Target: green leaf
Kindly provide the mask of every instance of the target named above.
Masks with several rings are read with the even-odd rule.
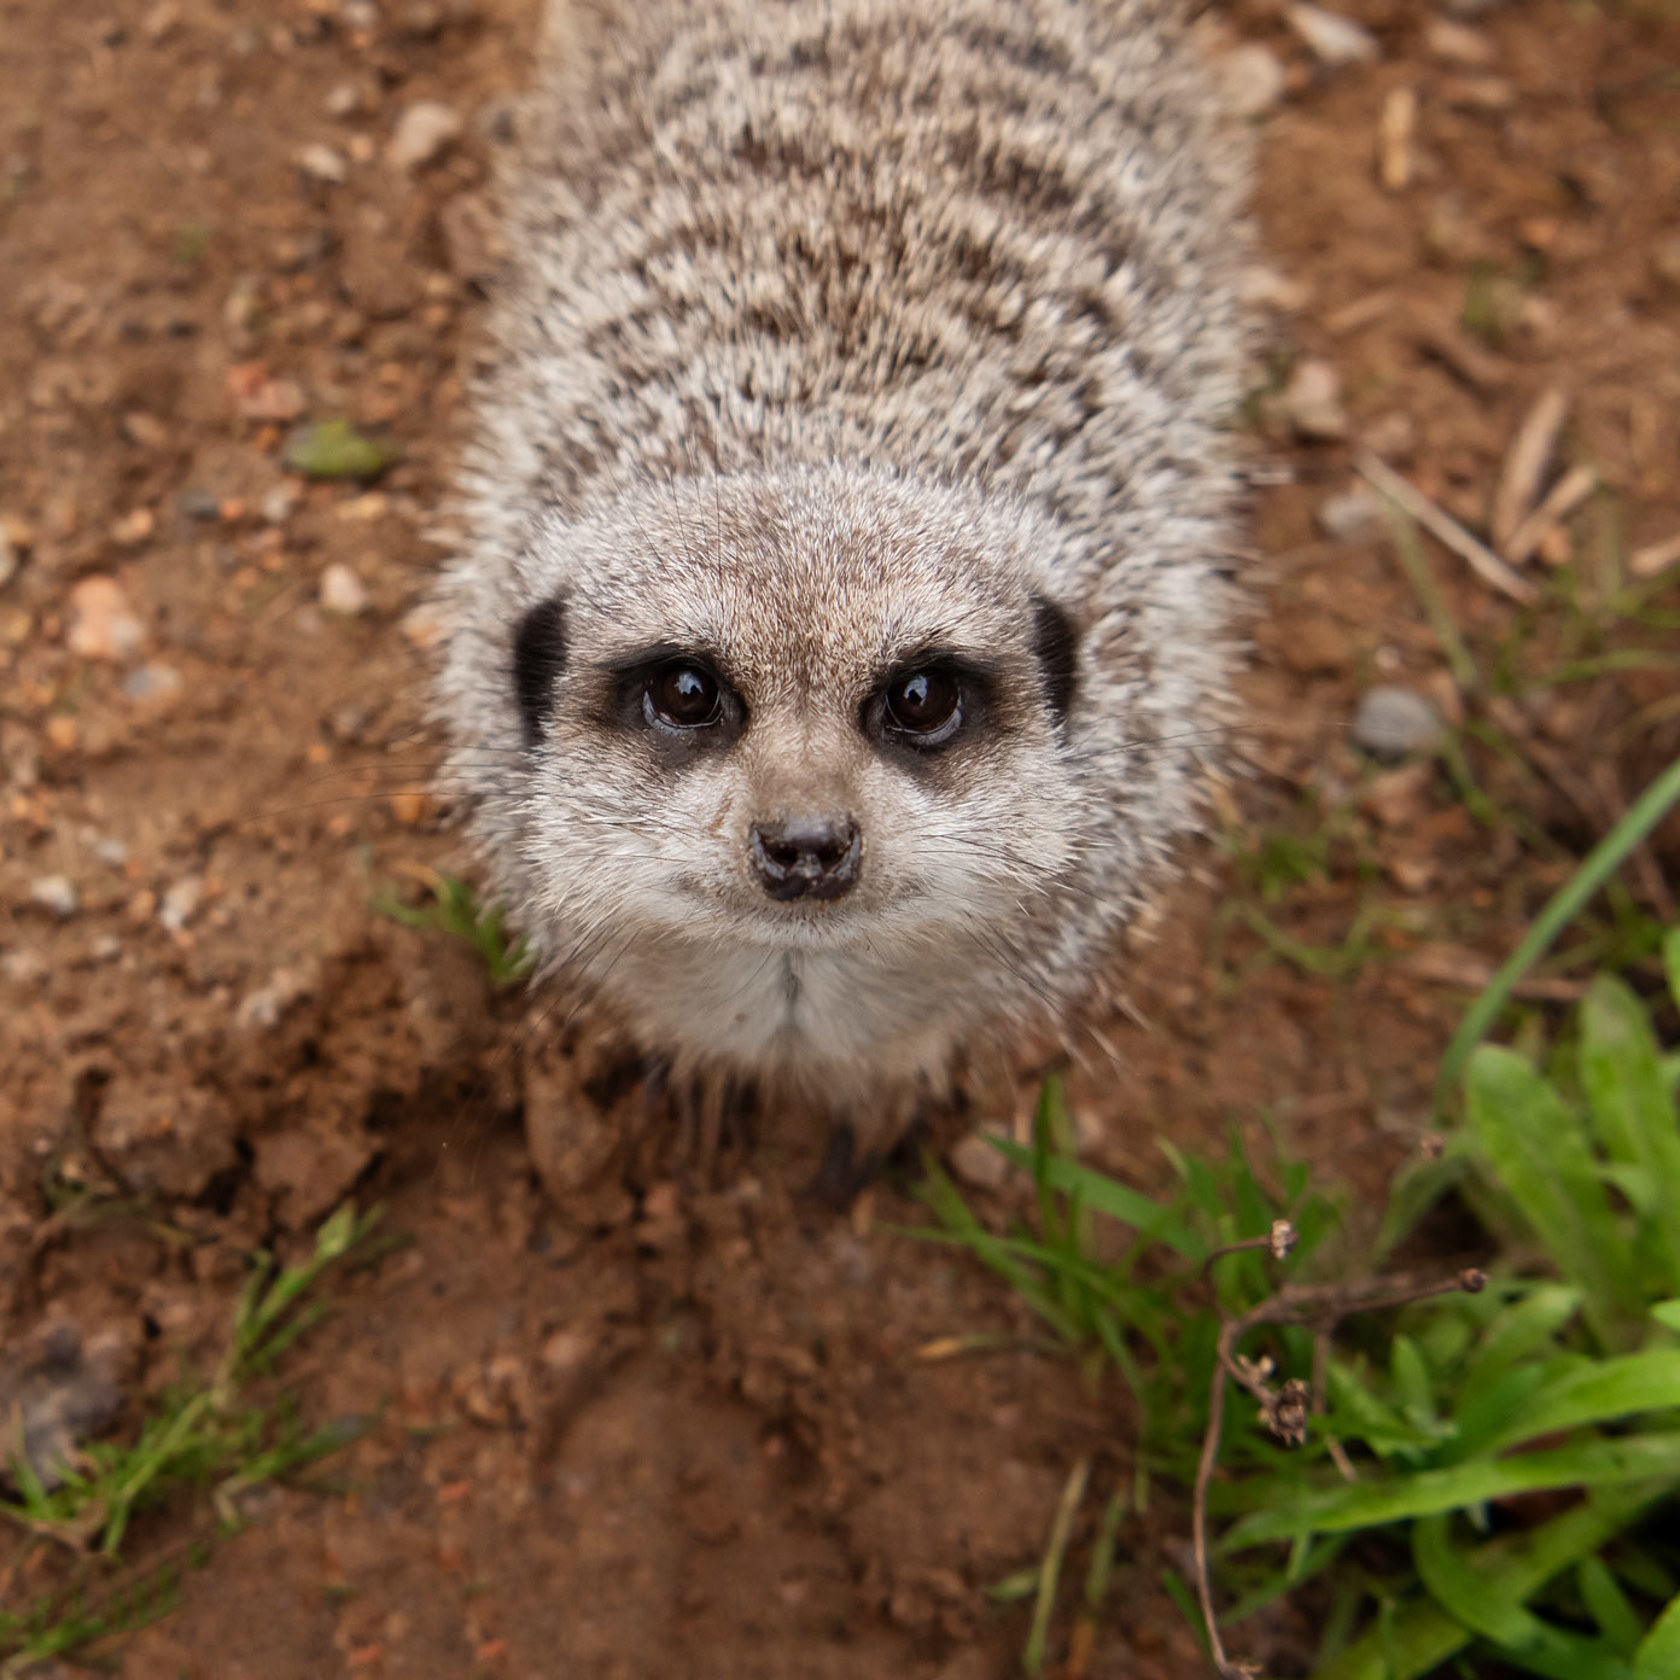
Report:
[[[1661,1477],[1680,1486],[1680,1432],[1591,1440],[1567,1447],[1425,1471],[1352,1486],[1338,1483],[1302,1497],[1293,1509],[1260,1510],[1242,1519],[1222,1538],[1221,1551],[1232,1551],[1267,1541],[1293,1539],[1297,1534],[1335,1532],[1363,1528],[1475,1505],[1519,1493],[1573,1487],[1600,1487]]]
[[[1629,1669],[1597,1643],[1550,1626],[1481,1574],[1449,1543],[1449,1519],[1443,1514],[1422,1519],[1413,1526],[1413,1558],[1426,1591],[1454,1618],[1533,1672],[1559,1676],[1563,1680],[1629,1680]]]
[[[1487,1543],[1469,1555],[1466,1563],[1510,1602],[1522,1604],[1558,1573],[1594,1553],[1637,1520],[1667,1489],[1648,1486],[1616,1489],[1592,1495],[1588,1501],[1524,1533]],[[1385,1620],[1315,1672],[1314,1680],[1416,1680],[1435,1671],[1473,1638],[1463,1624],[1432,1600],[1420,1598]],[[1636,1670],[1637,1680],[1671,1680],[1680,1669]]]
[[[1667,930],[1663,943],[1663,959],[1669,990],[1676,1007],[1680,1007],[1680,926]]]
[[[1666,1264],[1664,1284],[1667,1291],[1680,1294],[1680,1124],[1666,1086],[1659,1049],[1643,1004],[1627,985],[1613,976],[1602,974],[1594,978],[1581,1007],[1580,1075],[1602,1143],[1613,1161],[1643,1170],[1655,1187],[1659,1205],[1652,1212]]]
[[[1580,1307],[1580,1292],[1572,1287],[1548,1282],[1538,1285],[1516,1303],[1501,1308],[1489,1324],[1475,1354],[1460,1405],[1471,1403],[1476,1393],[1554,1341]]]
[[[347,420],[335,419],[305,425],[292,436],[285,453],[286,464],[312,477],[329,479],[374,478],[399,457],[401,450],[393,441],[371,439],[355,430]]]
[[[1655,1303],[1651,1308],[1651,1316],[1667,1328],[1680,1333],[1680,1298]]]
[[[1651,1349],[1641,1353],[1576,1365],[1540,1392],[1525,1399],[1520,1412],[1481,1446],[1483,1451],[1492,1453],[1534,1438],[1640,1412],[1680,1406],[1680,1349]]]
[[[1669,1603],[1635,1652],[1634,1669],[1636,1680],[1674,1680],[1680,1673],[1680,1597]]]
[[[1620,1321],[1643,1317],[1643,1301],[1633,1270],[1631,1250],[1612,1211],[1580,1123],[1551,1086],[1520,1057],[1502,1048],[1483,1046],[1471,1059],[1467,1088],[1469,1120],[1479,1144],[1566,1279],[1582,1288],[1584,1314],[1600,1343],[1614,1345]]]
[[[1577,1580],[1583,1600],[1598,1625],[1604,1641],[1619,1657],[1632,1658],[1645,1631],[1638,1613],[1611,1571],[1598,1555],[1582,1559],[1577,1572]]]

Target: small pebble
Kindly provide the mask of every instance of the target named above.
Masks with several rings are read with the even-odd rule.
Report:
[[[1318,358],[1309,358],[1298,363],[1280,400],[1281,413],[1301,437],[1311,441],[1336,441],[1348,436],[1349,422],[1340,400],[1341,384],[1340,375],[1331,363]]]
[[[979,1130],[962,1139],[950,1152],[949,1160],[952,1171],[960,1180],[973,1187],[991,1190],[998,1189],[1005,1181],[1011,1170],[1009,1161],[987,1138],[985,1130]]]
[[[1496,50],[1491,39],[1480,31],[1444,18],[1429,20],[1425,27],[1425,43],[1435,57],[1469,68],[1485,68],[1495,60]]]
[[[282,525],[293,513],[304,495],[301,486],[292,480],[285,480],[265,493],[259,503],[259,514],[268,525]]]
[[[356,616],[363,612],[369,603],[365,586],[355,572],[347,565],[335,562],[325,568],[320,579],[319,601],[323,610],[345,616]]]
[[[69,919],[75,915],[79,907],[79,895],[75,886],[65,875],[59,874],[37,878],[30,884],[31,901],[62,919]]]
[[[219,517],[220,499],[214,492],[203,488],[190,488],[182,493],[178,499],[177,506],[182,516],[195,521],[210,522],[216,521]]]
[[[95,857],[108,867],[120,870],[126,867],[130,855],[128,846],[119,837],[96,835],[90,840],[90,849]]]
[[[440,643],[446,632],[446,628],[435,607],[428,603],[422,603],[405,614],[400,625],[402,632],[412,645],[423,652],[431,650]]]
[[[104,934],[95,938],[91,946],[91,953],[95,960],[108,963],[118,961],[122,955],[122,945],[119,938],[110,934]]]
[[[1217,70],[1226,108],[1230,114],[1240,119],[1259,119],[1274,110],[1283,99],[1287,86],[1287,74],[1284,66],[1272,51],[1257,42],[1237,46],[1219,61]]]
[[[1327,496],[1316,511],[1316,519],[1320,529],[1329,538],[1339,541],[1348,540],[1377,525],[1382,517],[1382,499],[1373,491],[1359,486]]]
[[[138,668],[127,676],[121,686],[124,697],[131,702],[146,703],[168,700],[179,694],[183,687],[183,678],[175,668],[160,662],[152,662]]]
[[[1308,283],[1290,277],[1267,265],[1254,265],[1244,270],[1239,279],[1240,294],[1244,302],[1284,313],[1293,313],[1303,308],[1311,301],[1312,291]]]
[[[341,20],[347,29],[354,31],[370,31],[376,28],[379,22],[379,11],[375,0],[342,0],[339,10]]]
[[[165,893],[157,913],[158,922],[169,932],[178,932],[184,929],[196,914],[204,893],[204,882],[201,877],[189,876],[173,884]]]
[[[16,949],[0,953],[0,977],[20,985],[32,985],[46,978],[50,971],[49,965],[39,953],[29,949]]]
[[[298,165],[308,177],[324,184],[340,185],[348,178],[348,163],[343,154],[332,147],[321,143],[313,143],[302,148],[296,155]]]
[[[116,661],[127,659],[137,652],[144,640],[144,627],[133,611],[122,589],[113,578],[97,576],[84,579],[73,588],[70,595],[71,623],[66,642],[71,652],[82,658]]]
[[[1380,58],[1380,46],[1375,36],[1364,26],[1351,19],[1304,0],[1298,0],[1286,8],[1288,21],[1316,57],[1327,66],[1340,67],[1357,63],[1374,63]]]
[[[1441,738],[1444,724],[1436,708],[1428,699],[1412,690],[1396,686],[1379,686],[1362,695],[1351,730],[1355,743],[1379,758],[1394,759],[1433,748]]]
[[[435,160],[459,137],[463,129],[462,119],[451,107],[435,101],[422,101],[407,107],[398,120],[386,150],[387,161],[395,167],[407,170],[416,170]]]
[[[337,85],[329,91],[324,102],[324,110],[330,115],[341,120],[354,115],[363,109],[363,97],[361,88],[355,83],[346,82]]]

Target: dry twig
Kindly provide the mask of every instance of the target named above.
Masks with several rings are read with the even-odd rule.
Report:
[[[1409,482],[1369,450],[1359,450],[1355,457],[1355,467],[1373,487],[1396,504],[1447,547],[1466,561],[1483,581],[1524,606],[1537,600],[1537,590]]]
[[[1538,550],[1552,530],[1579,507],[1598,486],[1599,476],[1594,466],[1583,464],[1570,469],[1541,502],[1518,524],[1502,547],[1504,557],[1514,565],[1523,564]]]
[[[1325,1337],[1340,1319],[1355,1313],[1394,1307],[1456,1291],[1478,1293],[1486,1284],[1486,1274],[1469,1267],[1452,1278],[1421,1285],[1401,1279],[1378,1279],[1364,1285],[1285,1285],[1256,1306],[1235,1318],[1222,1318],[1209,1401],[1209,1413],[1193,1494],[1193,1544],[1197,1591],[1213,1661],[1221,1680],[1255,1680],[1259,1670],[1253,1663],[1232,1661],[1219,1634],[1211,1583],[1207,1498],[1217,1459],[1228,1382],[1234,1381],[1254,1397],[1270,1433],[1291,1445],[1304,1440],[1312,1389],[1298,1378],[1272,1386],[1273,1365],[1270,1358],[1248,1359],[1236,1351],[1246,1333],[1261,1325],[1310,1325]],[[1231,1248],[1279,1247],[1281,1220],[1268,1237],[1251,1240]]]
[[[1490,536],[1494,549],[1514,560],[1510,552],[1511,538],[1533,508],[1567,413],[1567,398],[1562,390],[1554,386],[1544,391],[1528,411],[1509,445],[1494,496],[1490,522]]]

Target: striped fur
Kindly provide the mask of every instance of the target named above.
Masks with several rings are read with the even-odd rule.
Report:
[[[444,583],[453,633],[439,704],[456,741],[449,777],[466,790],[499,886],[553,969],[608,1000],[632,1033],[683,1062],[806,1083],[854,1109],[933,1080],[977,1033],[1058,1018],[1091,989],[1108,941],[1159,880],[1173,840],[1195,824],[1203,755],[1226,713],[1232,603],[1227,554],[1236,480],[1226,430],[1241,395],[1244,337],[1232,280],[1245,255],[1245,148],[1220,120],[1169,0],[640,0],[617,17],[556,9],[506,198],[515,270],[495,304],[479,431],[461,482],[474,542]],[[743,694],[751,720],[736,749],[675,767],[590,709],[602,669],[638,642],[709,650]],[[858,707],[894,660],[931,643],[963,645],[995,666],[1000,695],[983,738],[926,768],[885,763],[858,730]],[[860,889],[836,905],[765,907],[748,876],[744,837],[752,821],[820,801],[855,812],[866,836]],[[539,602],[562,602],[566,647],[546,725],[527,740],[510,665],[516,628]],[[1058,718],[1032,642],[1037,599],[1055,601],[1076,630],[1071,710]]]

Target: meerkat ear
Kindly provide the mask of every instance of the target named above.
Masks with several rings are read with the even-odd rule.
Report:
[[[1058,726],[1065,725],[1077,685],[1077,635],[1071,619],[1059,605],[1044,596],[1035,596],[1033,601],[1034,619],[1033,647],[1042,671],[1049,705]]]
[[[513,682],[527,748],[534,747],[541,738],[544,725],[552,709],[555,686],[566,665],[563,601],[557,597],[539,603],[527,611],[516,628],[513,646]]]

